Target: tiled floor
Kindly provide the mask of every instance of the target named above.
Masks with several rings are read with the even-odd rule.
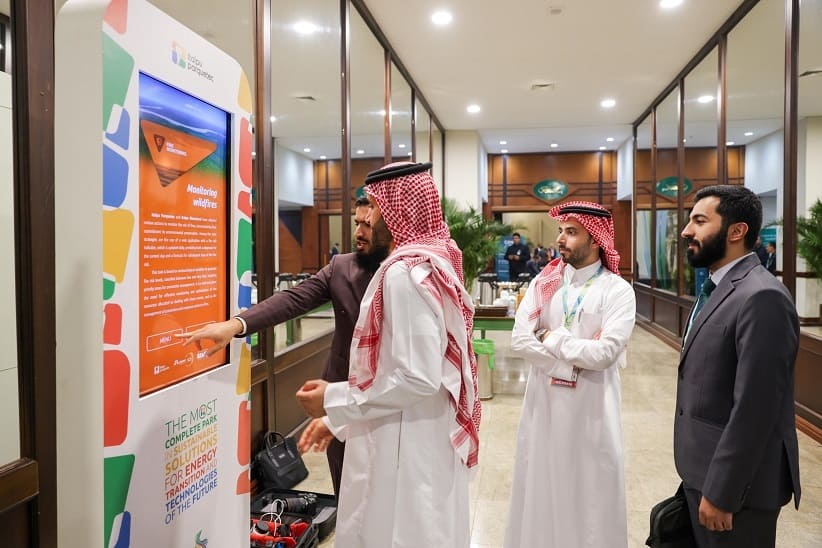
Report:
[[[623,374],[623,415],[628,513],[629,547],[642,547],[647,534],[649,510],[654,503],[672,494],[678,484],[673,462],[672,437],[677,352],[638,327],[630,340],[628,367]],[[497,346],[494,376],[496,397],[484,402],[479,472],[471,485],[472,548],[501,547],[505,530],[514,456],[514,442],[527,372],[521,360],[511,356],[508,347],[508,333],[488,333]],[[779,522],[777,546],[787,548],[817,548],[822,545],[822,446],[799,432],[801,474],[803,491],[801,508],[798,512],[790,505],[783,509]],[[309,454],[304,456],[311,474],[298,488],[312,491],[332,492],[324,454]],[[324,548],[333,546],[333,534],[320,545]]]

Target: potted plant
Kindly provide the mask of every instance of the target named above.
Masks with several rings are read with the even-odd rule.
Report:
[[[445,221],[449,228],[452,237],[463,253],[463,266],[465,278],[465,286],[470,292],[478,275],[485,271],[488,261],[493,258],[496,253],[498,239],[502,236],[509,234],[514,230],[514,226],[486,219],[475,208],[461,209],[456,200],[448,198],[443,198],[442,205]]]
[[[822,279],[822,200],[818,199],[810,208],[808,217],[798,217],[796,222],[798,238],[797,245],[797,252],[806,262],[810,270],[817,275],[818,278]]]

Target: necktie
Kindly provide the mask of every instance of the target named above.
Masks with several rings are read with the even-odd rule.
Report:
[[[715,288],[716,288],[716,284],[709,278],[703,283],[702,289],[690,317],[683,340],[683,345],[694,322],[697,316]]]

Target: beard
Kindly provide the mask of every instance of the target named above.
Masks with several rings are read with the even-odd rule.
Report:
[[[389,252],[388,246],[377,245],[373,245],[369,252],[363,252],[357,251],[355,254],[356,261],[359,266],[366,271],[373,274],[379,267],[382,261],[388,256]]]
[[[718,233],[706,238],[700,243],[690,238],[686,240],[686,244],[694,244],[698,246],[696,252],[689,247],[686,253],[689,264],[693,267],[698,268],[706,268],[722,259],[725,255],[727,246],[726,240],[727,232],[727,227],[722,227]]]
[[[582,246],[575,249],[571,249],[566,247],[561,247],[559,252],[564,251],[568,253],[567,257],[561,253],[560,256],[563,262],[572,266],[575,268],[579,268],[584,265],[588,261],[591,254],[591,241],[586,245]]]

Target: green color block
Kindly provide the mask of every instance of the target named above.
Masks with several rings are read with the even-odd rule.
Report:
[[[238,252],[237,253],[237,278],[241,280],[243,273],[252,271],[252,225],[248,220],[240,219],[238,224],[237,237]]]
[[[135,455],[130,454],[104,459],[104,532],[105,546],[109,546],[111,534],[115,517],[124,512],[135,460]]]
[[[104,301],[112,298],[114,294],[115,288],[115,283],[113,279],[103,278],[103,297]]]
[[[103,38],[103,131],[107,130],[112,111],[114,105],[124,105],[125,99],[134,67],[134,60],[132,56],[112,39],[104,33]]]

